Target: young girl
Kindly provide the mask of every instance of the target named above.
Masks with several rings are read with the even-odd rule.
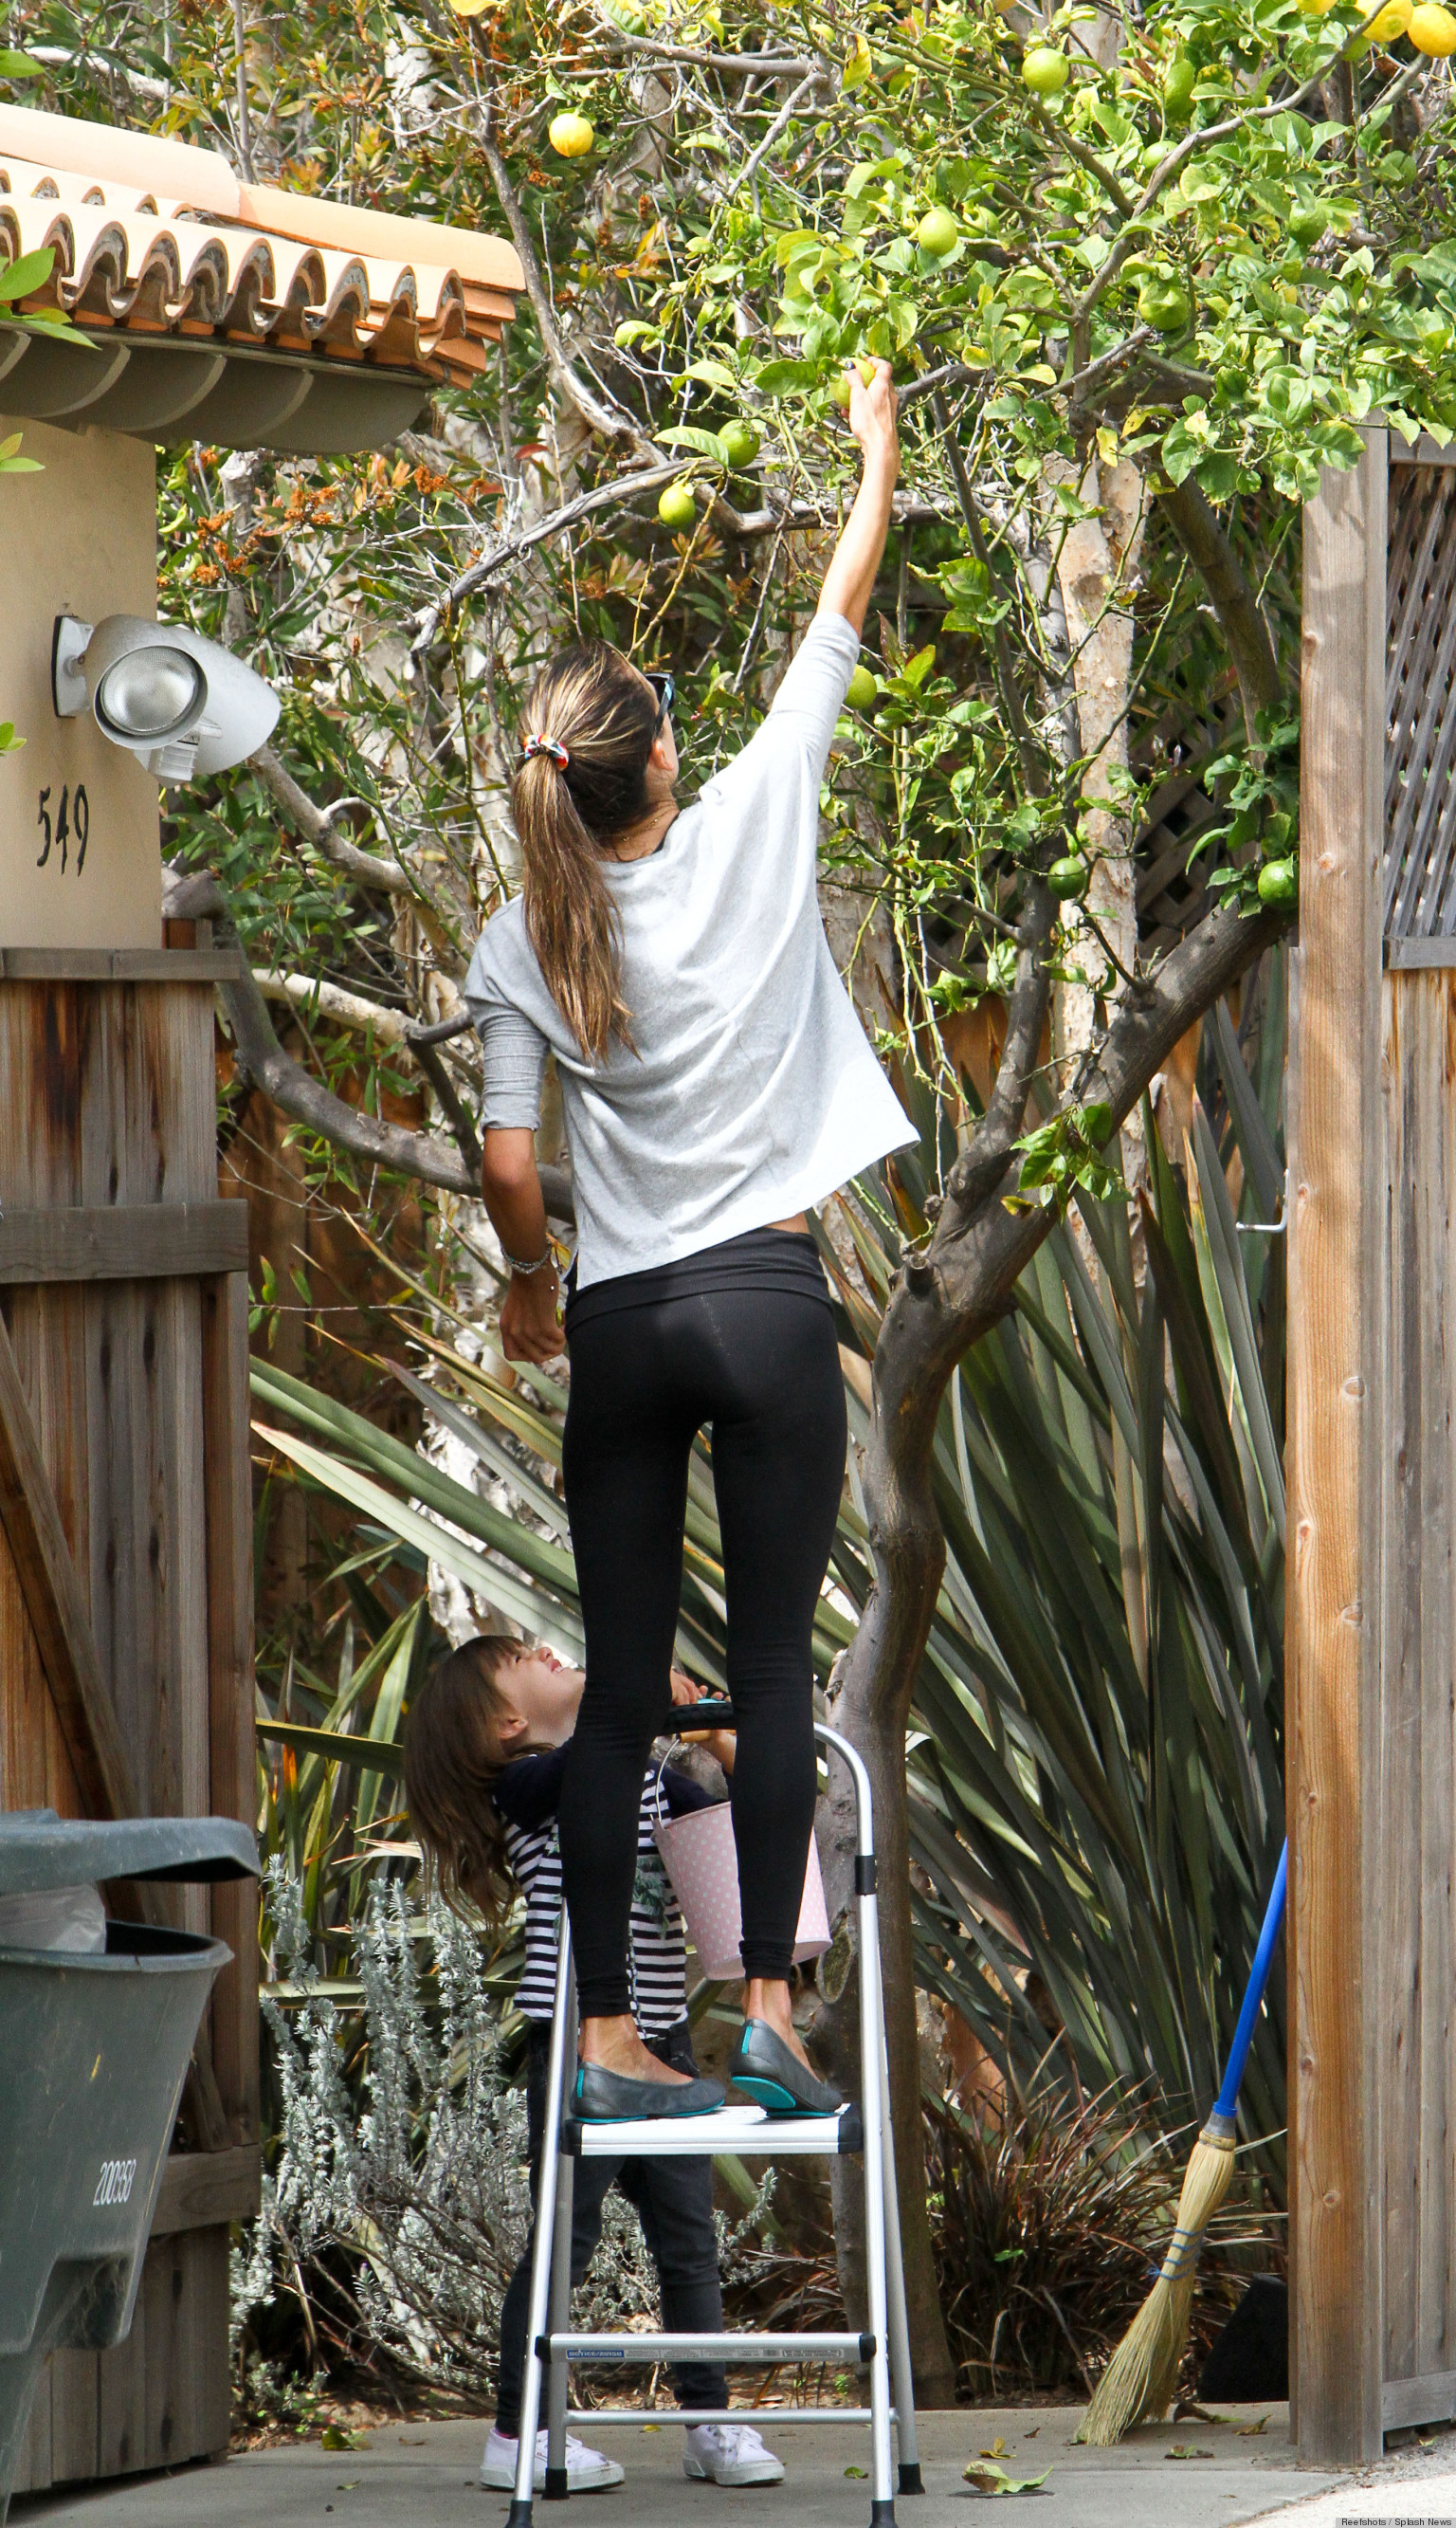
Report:
[[[481,1636],[446,1658],[425,1683],[411,1710],[405,1735],[405,1785],[409,1813],[444,1900],[498,1923],[518,1884],[526,1899],[526,1958],[517,2001],[528,2023],[527,2088],[531,2200],[536,2205],[558,1945],[561,1874],[556,1817],[562,1771],[585,1679],[546,1652],[500,1636]],[[599,2238],[603,2198],[614,2181],[637,2211],[659,2277],[664,2330],[702,2335],[722,2331],[722,2309],[708,2158],[587,2160],[575,2167],[571,2281],[581,2283]],[[635,2021],[645,2045],[692,2084],[677,2093],[702,2109],[722,2104],[723,2090],[698,2075],[686,2014],[685,1943],[681,1916],[651,1836],[657,1802],[657,1768],[650,1766],[641,1797],[629,1957]],[[534,2229],[501,2306],[498,2408],[482,2462],[481,2483],[509,2492],[514,2485]],[[731,2487],[781,2482],[785,2469],[750,2426],[700,2425],[689,2429],[683,2466],[688,2476]],[[623,2468],[572,2436],[567,2441],[567,2488],[573,2494],[622,2483]],[[695,2363],[673,2369],[674,2388],[684,2409],[723,2407],[728,2395],[722,2368]],[[662,1773],[662,1804],[673,1815],[710,1803],[710,1795],[669,1764]],[[731,1774],[734,1736],[716,1731],[704,1741]],[[672,1703],[690,1705],[700,1690],[675,1671]],[[535,2483],[544,2490],[546,2435],[539,2433]]]

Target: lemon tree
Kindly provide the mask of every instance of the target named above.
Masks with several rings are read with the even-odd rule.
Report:
[[[505,791],[532,667],[552,640],[599,635],[671,673],[686,777],[700,783],[750,735],[806,617],[857,477],[852,376],[888,360],[901,392],[902,477],[890,546],[826,781],[820,840],[840,954],[939,1156],[930,1212],[888,1179],[873,1196],[904,1240],[878,1350],[880,1413],[862,1470],[877,1587],[845,1666],[840,1711],[870,1761],[887,1851],[885,1921],[897,2097],[914,2098],[913,1959],[906,1886],[905,1726],[941,1568],[927,1470],[949,1366],[998,1320],[1065,1200],[1106,1186],[1119,1131],[1180,1033],[1243,973],[1256,1002],[1296,904],[1299,507],[1378,414],[1406,439],[1456,435],[1456,220],[1447,141],[1456,17],[1436,0],[1154,0],[1115,42],[1095,11],[951,0],[299,0],[289,12],[179,10],[129,0],[98,21],[75,0],[11,0],[6,41],[27,47],[26,102],[232,148],[249,147],[255,180],[513,237],[528,279],[514,325],[469,393],[442,390],[414,432],[375,458],[249,459],[244,488],[220,449],[182,448],[161,465],[165,609],[242,646],[286,692],[277,757],[179,798],[172,850],[220,873],[258,974],[329,974],[358,1009],[434,1018],[483,918],[515,882]],[[396,1132],[392,1162],[457,1197],[471,1186],[471,1048],[444,1044],[428,1078],[387,1032],[338,1038],[315,1026],[303,1061],[262,1063],[322,1174],[365,1148],[338,1083],[434,1100],[430,1132]],[[903,2207],[918,2374],[935,2394],[949,2383],[923,2209],[909,2168]],[[1084,1012],[1074,1063],[1041,1068],[1055,996]],[[984,1114],[966,1089],[978,1044],[1007,1047]],[[1115,661],[1102,716],[1084,665],[1099,642]]]

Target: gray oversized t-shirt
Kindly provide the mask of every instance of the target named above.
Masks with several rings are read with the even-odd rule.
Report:
[[[861,1028],[825,938],[815,891],[819,791],[834,727],[858,652],[858,638],[844,616],[817,614],[754,737],[673,821],[659,850],[640,861],[601,863],[620,914],[622,995],[631,1013],[636,1052],[614,1039],[601,1065],[585,1061],[541,974],[516,898],[489,921],[477,944],[463,990],[484,1048],[486,1128],[537,1127],[546,1051],[553,1051],[561,1083],[578,1216],[578,1288],[679,1259],[805,1209],[914,1135]]]

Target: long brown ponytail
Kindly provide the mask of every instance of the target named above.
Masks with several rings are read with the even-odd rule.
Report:
[[[484,1635],[472,1639],[442,1660],[413,1699],[404,1737],[404,1783],[407,1808],[422,1847],[427,1878],[456,1913],[472,1905],[493,1930],[498,1927],[515,1892],[504,1854],[504,1824],[490,1793],[505,1762],[494,1726],[508,1709],[496,1684],[501,1665],[520,1656],[522,1645],[509,1637]]]
[[[512,808],[522,855],[524,916],[527,933],[548,989],[588,1060],[601,1063],[613,1034],[631,1047],[631,1014],[620,993],[620,921],[600,867],[601,847],[650,813],[644,777],[658,714],[651,690],[617,650],[605,642],[591,642],[561,654],[541,674],[531,698],[527,727],[566,751],[564,766],[545,749],[524,761],[512,779]]]

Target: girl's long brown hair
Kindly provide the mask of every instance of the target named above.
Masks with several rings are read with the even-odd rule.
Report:
[[[521,1655],[522,1644],[506,1636],[478,1636],[448,1656],[432,1672],[412,1704],[404,1734],[404,1781],[407,1807],[423,1851],[427,1876],[453,1911],[467,1915],[471,1907],[495,1930],[508,1910],[514,1890],[504,1852],[505,1825],[492,1798],[493,1784],[506,1762],[495,1728],[508,1708],[497,1684],[501,1666]]]
[[[631,1047],[631,1013],[621,996],[620,922],[600,866],[602,847],[650,813],[645,777],[658,712],[652,690],[613,646],[598,640],[564,652],[544,670],[531,697],[527,727],[568,750],[564,770],[548,754],[537,753],[520,764],[512,782],[512,809],[522,855],[524,916],[527,933],[548,989],[587,1060],[603,1061],[612,1035]]]

